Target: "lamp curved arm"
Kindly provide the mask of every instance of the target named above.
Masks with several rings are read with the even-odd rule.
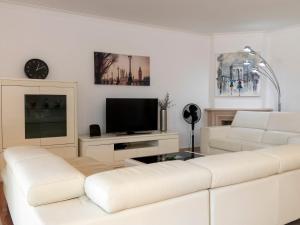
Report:
[[[271,75],[268,71],[263,68],[258,68],[258,71],[267,77],[268,77],[268,79],[272,82],[276,89],[279,94],[281,95],[281,92],[280,87],[278,82],[275,78],[275,77]]]
[[[279,92],[280,94],[281,92],[281,91],[277,77],[278,76],[276,76],[274,71],[270,65],[263,56],[262,56],[257,52],[255,50],[251,49],[251,53],[257,56],[261,59],[268,69],[272,75],[273,78],[274,76],[274,79],[277,85]]]
[[[260,59],[265,66],[265,68],[261,67],[260,67],[256,69],[257,73],[263,75],[269,79],[271,81],[275,88],[278,94],[278,111],[281,111],[281,89],[277,78],[274,71],[267,61],[266,61],[264,57],[262,57],[259,53],[254,50],[249,46],[245,46],[244,51],[250,54],[254,55]]]
[[[270,75],[266,72],[259,70],[258,69],[258,74],[263,76],[269,79],[274,86],[278,94],[280,95],[280,88],[279,90],[278,85],[272,77],[271,75]]]

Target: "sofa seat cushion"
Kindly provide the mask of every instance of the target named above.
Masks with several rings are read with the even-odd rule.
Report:
[[[213,155],[190,160],[188,162],[192,164],[200,166],[206,168],[210,171],[212,175],[212,179],[211,188],[221,187],[241,183],[253,180],[262,178],[276,174],[278,171],[279,165],[279,161],[273,157],[251,151],[245,151],[243,152],[238,152],[226,154],[217,155]]]
[[[17,182],[17,184],[23,192],[28,203],[32,206],[37,206],[66,200],[78,197],[84,195],[84,181],[85,177],[77,170],[70,165],[61,158],[46,151],[47,150],[40,149],[37,151],[34,149],[26,151],[22,154],[17,149],[11,148],[13,149],[6,149],[4,153],[5,160],[8,160],[8,165]],[[42,153],[44,150],[45,154]]]
[[[279,171],[277,172],[281,173],[288,172],[288,171],[300,169],[300,145],[298,144],[294,144],[292,145],[285,145],[259,150],[256,151],[256,152],[265,154],[272,157],[276,158],[280,163]]]
[[[232,152],[242,151],[242,146],[241,141],[228,138],[211,138],[209,141],[209,146],[213,148],[220,149]]]
[[[211,175],[209,171],[204,168],[199,167],[183,161],[168,161],[170,162],[157,163],[119,169],[100,173],[87,177],[85,183],[85,191],[87,196],[95,203],[107,212],[111,213],[161,201],[185,195],[206,189],[210,187],[211,179]]]
[[[278,131],[266,131],[263,136],[262,141],[262,143],[266,144],[275,145],[284,145],[288,144],[290,138],[296,137],[300,135],[297,133],[286,132]]]

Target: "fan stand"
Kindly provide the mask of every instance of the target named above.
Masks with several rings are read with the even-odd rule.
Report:
[[[194,144],[194,129],[195,123],[193,119],[192,124],[192,153],[196,152],[195,151]]]
[[[195,149],[195,144],[194,142],[195,134],[194,132],[195,124],[200,121],[201,117],[201,109],[195,104],[191,103],[187,105],[186,105],[183,110],[183,117],[187,123],[192,125],[192,154],[194,157]]]

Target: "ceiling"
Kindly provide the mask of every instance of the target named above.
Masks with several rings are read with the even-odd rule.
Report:
[[[6,2],[34,5],[62,10],[66,10],[72,12],[122,20],[137,23],[146,24],[174,29],[200,33],[240,32],[241,31],[268,30],[277,29],[298,24],[300,24],[300,0],[84,0],[6,0]]]

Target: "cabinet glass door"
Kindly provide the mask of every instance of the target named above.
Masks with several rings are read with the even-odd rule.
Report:
[[[76,120],[75,109],[75,94],[74,88],[40,87],[41,104],[40,109],[40,114],[41,118],[39,118],[40,122],[41,136],[41,145],[46,145],[68,144],[75,143]]]
[[[63,137],[67,136],[67,99],[66,95],[25,95],[25,139],[35,138],[58,137]]]

